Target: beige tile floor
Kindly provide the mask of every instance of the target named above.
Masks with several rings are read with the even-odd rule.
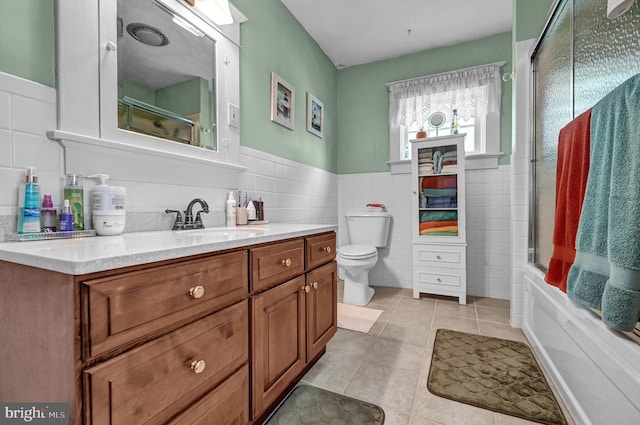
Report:
[[[430,394],[426,387],[426,383],[436,330],[441,327],[465,332],[528,342],[521,330],[509,326],[509,304],[507,300],[468,297],[468,305],[460,306],[455,298],[424,296],[419,300],[412,299],[412,290],[377,286],[375,296],[367,307],[384,310],[368,334],[340,329],[328,345],[326,353],[303,378],[301,382],[377,404],[385,410],[386,418],[385,425],[531,425],[535,423],[449,400]],[[574,424],[564,410],[569,423]]]

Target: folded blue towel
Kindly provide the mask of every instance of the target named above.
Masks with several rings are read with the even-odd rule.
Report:
[[[585,306],[602,310],[602,319],[608,326],[621,331],[632,331],[640,316],[640,73],[616,88],[593,107],[591,122],[591,159],[589,174],[576,242],[577,255],[568,276],[567,291],[570,298]]]

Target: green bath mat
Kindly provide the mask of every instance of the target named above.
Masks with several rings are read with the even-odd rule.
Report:
[[[567,425],[566,420],[531,351],[525,343],[442,329],[438,329],[436,336],[427,384],[429,391],[434,394],[445,398],[548,425]]]
[[[266,425],[377,425],[384,425],[384,411],[376,405],[317,388],[305,385],[300,385],[293,390],[265,424]]]

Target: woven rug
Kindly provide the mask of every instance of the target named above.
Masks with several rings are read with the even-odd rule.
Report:
[[[553,425],[567,425],[566,420],[531,351],[525,343],[442,329],[438,329],[436,336],[427,386],[431,393],[449,399],[544,424]]]
[[[384,425],[384,411],[376,405],[324,390],[306,385],[299,385],[292,391],[265,424],[266,425]]]

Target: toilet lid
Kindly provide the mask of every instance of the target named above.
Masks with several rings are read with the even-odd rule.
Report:
[[[377,248],[373,246],[369,245],[347,245],[339,248],[338,253],[339,256],[346,259],[364,259],[372,257],[377,254]]]

